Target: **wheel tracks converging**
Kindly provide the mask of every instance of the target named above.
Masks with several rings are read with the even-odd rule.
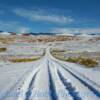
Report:
[[[71,96],[72,96],[73,100],[82,100],[82,99],[79,95],[75,88],[76,87],[73,87],[71,83],[67,81],[58,69],[57,68],[57,72],[60,79],[65,87],[68,91]]]
[[[67,68],[64,67],[66,66],[62,66],[64,69],[77,79],[83,84],[85,85],[83,86],[89,87],[87,88],[91,90],[89,91],[92,91],[96,96],[100,98],[100,91],[96,90],[93,86],[89,84],[78,76],[79,75],[74,74],[72,71]]]
[[[44,89],[45,82],[46,83],[49,85],[45,86],[46,88],[47,86],[50,94],[50,99],[47,100],[66,100],[67,98],[67,97],[62,98],[60,95],[58,95],[60,89],[64,90],[65,94],[68,94],[69,98],[68,96],[68,100],[83,100],[83,98],[79,95],[84,91],[82,90],[78,90],[77,92],[77,89],[82,89],[82,87],[86,89],[88,92],[93,94],[96,98],[100,98],[100,91],[96,88],[100,86],[93,81],[83,75],[69,66],[68,66],[65,64],[60,63],[60,61],[57,61],[50,58],[50,59],[46,57],[45,56],[45,60],[42,60],[40,61],[44,63],[41,63],[39,67],[26,71],[23,75],[26,79],[22,79],[22,75],[21,77],[18,81],[18,82],[16,82],[15,86],[14,86],[8,91],[7,91],[6,95],[1,98],[0,99],[1,100],[5,100],[5,98],[9,93],[7,92],[10,92],[15,89],[15,88],[19,83],[19,81],[23,80],[23,84],[21,84],[21,87],[19,91],[20,94],[19,94],[17,99],[20,100],[31,100],[35,98],[31,97],[33,96],[33,91],[35,91],[35,89]],[[42,80],[42,83],[38,80],[42,79],[44,75],[48,75],[48,76],[44,78],[44,83]],[[44,69],[42,71],[42,68],[47,68],[48,69],[44,71]],[[25,73],[26,75],[28,72],[28,77],[25,77]],[[47,78],[49,78],[47,83],[45,80]],[[72,79],[72,81],[68,81],[68,78]],[[78,87],[78,84],[76,85],[77,82],[79,84],[81,88]],[[44,66],[45,62],[47,64],[46,67],[44,67],[45,65]],[[40,100],[39,98],[34,99],[36,100]],[[74,81],[78,81],[76,82],[74,86]],[[42,85],[40,87],[39,81]],[[47,73],[43,75],[46,71]],[[42,74],[43,76],[41,76]],[[37,84],[38,82],[38,86]],[[44,100],[43,98],[42,100]],[[88,100],[90,100],[89,98]]]

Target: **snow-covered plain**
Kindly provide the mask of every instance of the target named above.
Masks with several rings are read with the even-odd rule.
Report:
[[[50,48],[48,44],[47,45],[43,47],[43,45],[36,45],[40,48],[37,52],[37,50],[32,50],[33,47],[34,49],[34,45],[32,43],[30,47],[28,44],[26,48],[25,47],[26,45],[20,44],[23,47],[19,48],[19,44],[16,44],[18,45],[13,44],[15,45],[11,45],[7,48],[9,48],[7,52],[0,54],[3,55],[8,55],[6,54],[14,55],[12,54],[21,55],[30,55],[36,52],[36,54],[40,54],[44,51],[42,49],[46,48],[46,54],[42,58],[38,60],[33,62],[21,63],[1,62],[0,63],[0,100],[100,100],[100,68],[97,70],[85,68],[80,65],[75,64],[62,61],[59,60],[53,57],[50,53]],[[69,44],[74,44],[72,43],[69,43],[68,45],[67,41],[63,47],[67,48],[72,48],[72,50],[79,48],[78,50],[83,50],[74,40],[74,43],[77,46]],[[83,44],[83,48],[87,47],[86,50],[89,50],[88,44]],[[94,48],[95,51],[99,51],[99,49],[98,48]],[[67,47],[67,46],[71,46],[72,47]],[[97,44],[93,44],[94,46]],[[81,40],[80,44],[82,42]],[[57,43],[53,44],[56,45],[56,44]],[[99,43],[98,46],[99,48]]]

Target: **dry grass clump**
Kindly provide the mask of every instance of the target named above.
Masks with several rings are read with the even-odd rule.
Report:
[[[62,49],[53,49],[52,51],[51,49],[51,54],[56,58],[61,59],[59,60],[64,60],[64,59],[63,55],[66,51]]]
[[[21,36],[17,37],[18,41],[25,41],[30,43],[35,42],[44,42],[42,43],[50,42],[63,41],[69,41],[74,40],[78,40],[78,38],[74,36],[60,36],[62,35],[58,36],[59,35],[55,36],[57,35],[53,36]]]
[[[66,51],[62,49],[55,49],[51,51],[53,52],[51,53],[61,53],[62,51],[62,53]]]
[[[37,42],[41,42],[45,43],[50,42],[63,41],[68,41],[75,40],[79,40],[79,38],[75,36],[71,36],[59,35],[50,36],[46,35],[47,36],[43,35],[39,36],[35,36],[29,35],[31,36],[26,36],[20,35],[22,36],[18,35],[10,35],[8,36],[0,35],[0,42],[4,44],[9,44],[13,43],[17,41],[18,42],[26,42],[30,43]]]
[[[77,64],[85,65],[87,67],[91,68],[91,67],[96,67],[97,65],[99,65],[99,61],[100,61],[100,59],[97,57],[96,53],[95,55],[93,54],[93,56],[90,55],[89,53],[86,53],[86,54],[82,53],[81,54],[79,53],[79,55],[75,55],[73,54],[74,56],[71,55],[65,56],[66,51],[63,50],[61,51],[58,49],[57,50],[55,49],[51,51],[51,53],[56,58],[60,60],[63,60],[63,61],[68,61],[68,62],[77,63]],[[99,55],[99,54],[98,54]],[[95,56],[96,55],[96,56]],[[98,59],[97,59],[98,58]]]
[[[15,38],[13,37],[6,37],[0,36],[0,42],[4,44],[9,44],[14,42],[15,40]]]
[[[40,42],[49,42],[62,41],[67,41],[76,40],[78,39],[74,36],[65,36],[61,35],[63,36],[59,35],[61,36],[57,35],[59,36],[51,36],[41,37],[37,37],[37,40]]]
[[[70,57],[66,59],[66,61],[74,63],[76,63],[84,65],[88,67],[96,67],[94,66],[98,65],[97,61],[93,59],[89,58],[83,58],[81,57],[73,58]]]
[[[38,60],[40,57],[34,57],[32,58],[15,58],[9,59],[9,61],[15,63],[20,62],[18,63],[23,62],[30,62]]]
[[[4,52],[8,49],[6,47],[2,47],[1,49],[0,47],[0,52]]]

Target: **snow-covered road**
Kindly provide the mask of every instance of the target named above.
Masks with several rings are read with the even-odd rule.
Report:
[[[100,71],[93,71],[93,70],[80,67],[80,65],[70,63],[61,61],[54,58],[50,53],[48,48],[46,51],[46,55],[41,59],[38,61],[30,63],[25,64],[25,63],[13,65],[7,65],[4,67],[0,67],[0,90],[0,100],[100,100],[100,82],[99,78],[100,74]]]

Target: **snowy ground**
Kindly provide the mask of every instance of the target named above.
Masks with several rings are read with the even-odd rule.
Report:
[[[41,54],[43,51],[42,49],[46,48],[46,53],[44,57],[43,57],[39,60],[33,62],[21,63],[20,63],[0,62],[0,100],[100,100],[100,67],[98,68],[92,69],[85,68],[80,65],[75,64],[62,61],[59,60],[54,58],[50,53],[49,51],[50,47],[46,47],[48,48],[45,47],[50,45],[48,43],[46,46],[40,45],[40,46],[37,52],[40,52],[37,54]],[[5,55],[9,54],[13,55],[14,54],[18,55],[22,54],[23,49],[24,50],[23,55],[27,54],[32,55],[30,54],[34,53],[32,49],[35,46],[31,44],[31,46],[28,45],[26,48],[28,48],[26,51],[25,49],[26,43],[25,46],[23,44],[20,44],[21,46],[22,45],[21,48],[17,48],[19,47],[19,44],[18,44],[16,45],[10,45],[8,50],[6,53],[2,53],[1,55]],[[93,50],[97,51],[100,49],[96,48]],[[74,45],[72,45],[71,48],[75,49]],[[65,46],[64,44],[65,49],[67,47],[67,45]],[[79,49],[80,51],[80,48],[78,44]],[[86,45],[88,48],[87,44]]]

